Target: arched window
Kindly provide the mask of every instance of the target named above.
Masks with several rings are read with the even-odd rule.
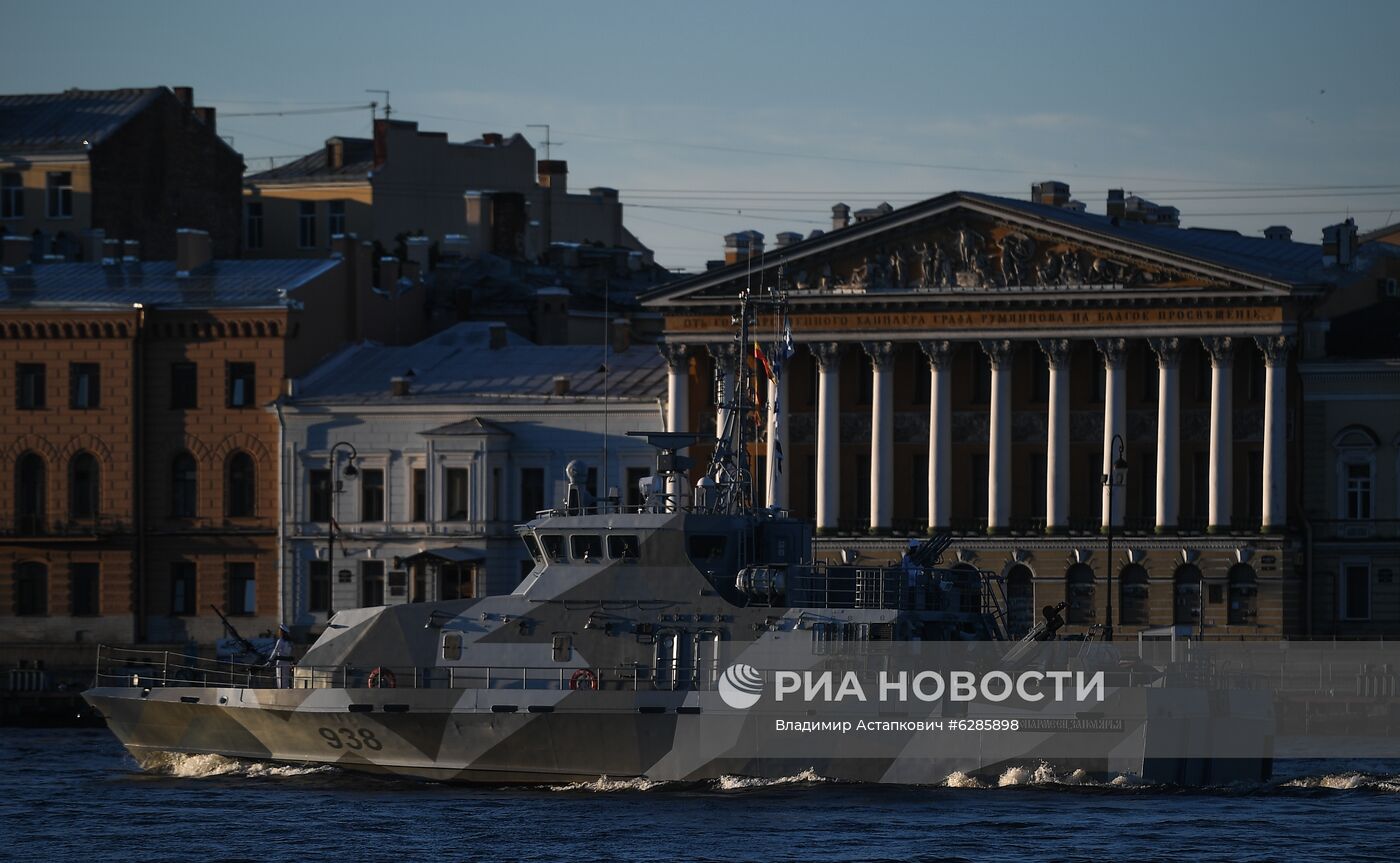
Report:
[[[1257,584],[1255,571],[1249,564],[1239,563],[1230,569],[1228,575],[1228,603],[1227,622],[1231,625],[1251,625],[1257,621]]]
[[[1149,577],[1145,568],[1139,564],[1133,563],[1123,568],[1120,574],[1120,622],[1124,625],[1140,625],[1144,626],[1149,624]]]
[[[1074,625],[1092,625],[1096,619],[1095,592],[1095,574],[1092,568],[1083,562],[1071,565],[1066,573],[1066,623]]]
[[[46,472],[44,462],[36,453],[28,452],[21,455],[16,465],[16,530],[22,535],[42,534],[46,504]]]
[[[1013,637],[1021,637],[1035,624],[1035,607],[1033,577],[1031,570],[1023,564],[1016,564],[1008,570],[1005,581],[1006,585],[1007,624],[1008,634]]]
[[[175,456],[172,466],[171,507],[171,516],[185,518],[194,517],[197,513],[197,484],[198,472],[196,460],[189,452],[181,452]]]
[[[1173,588],[1173,623],[1180,625],[1198,625],[1201,621],[1202,604],[1203,600],[1201,571],[1194,564],[1184,564],[1176,570]]]
[[[89,519],[96,518],[99,512],[100,470],[97,460],[91,453],[83,451],[74,455],[70,462],[69,471],[70,490],[69,513],[70,517],[76,519]]]
[[[1350,520],[1370,520],[1374,515],[1374,496],[1376,461],[1375,453],[1379,440],[1370,429],[1359,425],[1352,425],[1341,430],[1334,438],[1337,484],[1337,517]]]
[[[39,562],[28,561],[17,564],[14,577],[15,592],[14,597],[14,614],[21,616],[41,616],[47,614],[47,566]]]
[[[255,471],[252,457],[247,452],[237,452],[230,457],[227,463],[226,487],[227,491],[227,516],[232,517],[249,517],[255,515]]]

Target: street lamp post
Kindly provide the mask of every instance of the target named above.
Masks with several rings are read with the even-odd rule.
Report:
[[[328,505],[327,571],[329,579],[327,602],[327,625],[334,616],[334,593],[336,578],[333,564],[334,558],[334,545],[337,529],[335,517],[335,504],[338,496],[343,490],[342,480],[335,478],[336,470],[336,453],[342,447],[349,450],[348,462],[342,474],[347,478],[352,479],[358,475],[358,470],[353,466],[358,453],[351,443],[341,441],[332,445],[328,454],[329,473],[333,484],[326,490],[330,498]]]
[[[1125,445],[1121,434],[1114,434],[1110,444],[1110,451],[1114,456],[1109,473],[1102,475],[1102,482],[1107,488],[1108,509],[1106,523],[1106,585],[1107,589],[1106,602],[1106,622],[1104,637],[1106,641],[1112,641],[1114,630],[1113,599],[1113,570],[1114,489],[1124,487],[1128,465],[1124,457]]]

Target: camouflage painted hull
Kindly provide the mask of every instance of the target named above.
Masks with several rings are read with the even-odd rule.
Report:
[[[1129,775],[1151,782],[1200,785],[1267,779],[1271,762],[1257,744],[1273,732],[1271,715],[1242,723],[1237,710],[1228,732],[1241,736],[1240,757],[1152,757],[1151,752],[1178,748],[1189,737],[1219,738],[1206,713],[1194,715],[1174,696],[1172,721],[1145,718],[1154,711],[1148,690],[1137,722],[1129,721],[1119,744],[1104,754],[1101,742],[1086,745],[1082,755],[1067,754],[1066,734],[1007,734],[909,735],[894,753],[872,756],[813,757],[779,745],[755,717],[727,709],[713,692],[534,692],[482,690],[264,689],[181,687],[108,687],[89,690],[84,697],[105,716],[113,733],[138,758],[151,753],[212,754],[249,760],[332,765],[353,770],[447,782],[538,784],[592,781],[599,778],[694,782],[731,776],[777,779],[808,771],[831,780],[904,784],[942,784],[957,773],[994,783],[1009,769],[1050,770],[1052,775],[1107,780]]]

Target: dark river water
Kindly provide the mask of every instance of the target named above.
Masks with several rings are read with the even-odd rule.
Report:
[[[521,788],[466,787],[372,778],[331,768],[301,768],[242,762],[211,756],[180,757],[144,771],[104,730],[6,730],[0,730],[0,859],[56,861],[258,860],[413,861],[494,860],[585,861],[1067,860],[1394,861],[1400,858],[1400,762],[1298,762],[1282,764],[1274,781],[1257,786],[1186,790],[1132,784],[1071,784],[1046,774],[1015,773],[988,787],[893,788],[836,784],[808,776],[758,783],[731,778],[699,786],[615,784]]]

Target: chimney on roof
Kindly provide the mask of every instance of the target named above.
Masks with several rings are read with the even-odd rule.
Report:
[[[802,240],[802,235],[797,232],[786,231],[776,234],[776,248],[784,248],[799,242]]]
[[[1286,242],[1291,241],[1292,231],[1287,226],[1279,225],[1274,225],[1267,228],[1263,231],[1265,239],[1282,241]]]
[[[491,132],[487,132],[482,135],[482,139],[483,143],[489,146],[499,146],[503,145],[503,136],[501,133]]]
[[[508,344],[508,328],[505,323],[497,322],[493,322],[488,325],[489,338],[488,347],[492,350],[498,350],[506,348]]]
[[[411,391],[411,382],[408,377],[400,376],[395,376],[390,378],[391,391],[391,395],[395,397],[401,397],[410,395]]]
[[[850,222],[850,217],[851,211],[849,206],[843,203],[838,203],[832,207],[832,230],[838,230],[847,227]]]
[[[1070,189],[1068,184],[1058,181],[1044,181],[1031,184],[1031,202],[1063,208],[1070,202]]]
[[[194,108],[193,88],[188,86],[177,86],[172,88],[175,98],[188,108]]]
[[[193,108],[196,118],[212,133],[217,134],[216,119],[216,108],[212,106],[198,106]]]
[[[1126,206],[1124,194],[1124,189],[1109,189],[1107,193],[1107,215],[1116,224],[1123,219],[1126,213]]]
[[[92,228],[81,231],[80,248],[83,262],[101,262],[104,256],[104,248],[106,243],[105,230],[100,228]]]
[[[566,395],[569,391],[570,387],[570,380],[568,376],[564,375],[556,375],[553,379],[553,395],[558,396]]]
[[[719,269],[725,266],[725,261],[716,259],[706,260],[705,270],[708,271]]]
[[[894,207],[887,202],[883,202],[874,209],[881,215],[888,215],[894,211]]]
[[[0,260],[7,271],[22,268],[30,262],[32,251],[32,242],[29,236],[7,234],[0,239],[3,240],[3,256]]]
[[[563,160],[538,160],[538,183],[540,187],[563,194],[567,192],[567,162]]]
[[[415,236],[406,238],[407,261],[416,264],[419,277],[427,274],[430,269],[430,239],[425,236]]]
[[[1334,265],[1345,268],[1350,267],[1354,261],[1357,244],[1357,228],[1353,218],[1347,218],[1344,222],[1325,227],[1323,231],[1322,251],[1324,266]]]
[[[177,276],[184,277],[208,264],[212,257],[212,247],[210,235],[207,231],[185,228],[177,230],[177,243],[176,264]]]
[[[325,141],[325,156],[327,168],[331,170],[339,170],[344,168],[344,141],[336,136]]]
[[[617,317],[610,322],[610,347],[613,352],[618,353],[627,351],[631,345],[632,328],[630,319],[625,317]]]
[[[738,232],[729,234],[724,237],[724,264],[732,264],[749,257],[749,240],[746,232]]]

